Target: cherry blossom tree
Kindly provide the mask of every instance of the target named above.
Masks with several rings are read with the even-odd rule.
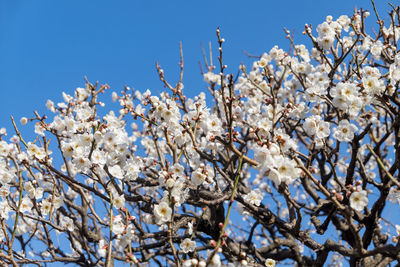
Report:
[[[227,74],[223,50],[225,40],[217,29],[218,61],[205,57],[204,78],[206,91],[187,99],[183,83],[184,65],[182,47],[179,79],[175,85],[168,82],[161,66],[157,64],[157,72],[167,91],[155,96],[151,91],[141,92],[126,87],[120,93],[112,92],[112,99],[121,105],[118,110],[105,110],[101,97],[109,89],[107,85],[86,83],[85,88],[78,88],[71,94],[63,93],[63,102],[56,104],[49,99],[46,105],[50,113],[13,121],[15,135],[1,131],[0,152],[0,262],[5,266],[69,264],[81,266],[112,266],[127,263],[131,266],[177,266],[194,267],[295,265],[300,266],[384,266],[399,264],[400,217],[390,211],[397,210],[400,200],[400,56],[398,42],[400,35],[400,8],[392,5],[386,20],[381,19],[372,1],[371,12],[361,9],[350,16],[329,17],[317,27],[306,25],[303,33],[310,41],[309,47],[295,44],[292,34],[285,29],[291,47],[287,52],[276,46],[256,59],[251,67],[240,66],[240,74]],[[34,125],[35,138],[30,140],[19,131],[26,124]],[[369,21],[378,23],[372,30]]]

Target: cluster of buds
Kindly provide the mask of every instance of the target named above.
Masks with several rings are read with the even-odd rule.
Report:
[[[349,191],[347,191],[347,197],[349,197],[350,196],[352,192],[357,192],[361,191],[362,180],[361,182],[361,180],[357,180],[354,185],[351,185],[351,184],[347,186],[347,187]]]

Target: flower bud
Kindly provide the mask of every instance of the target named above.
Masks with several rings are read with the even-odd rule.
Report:
[[[20,123],[23,125],[26,125],[28,121],[29,120],[25,117],[23,117],[20,119]]]

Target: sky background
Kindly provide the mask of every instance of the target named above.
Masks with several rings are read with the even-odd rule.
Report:
[[[126,85],[142,91],[149,89],[155,92],[164,90],[155,70],[155,62],[159,61],[165,71],[166,78],[175,83],[178,73],[179,51],[179,42],[182,41],[185,61],[184,89],[188,95],[192,96],[207,89],[200,73],[199,62],[203,62],[201,43],[208,47],[208,42],[212,42],[215,56],[217,45],[215,32],[217,27],[221,28],[222,35],[226,40],[224,47],[225,64],[229,66],[228,71],[236,73],[241,62],[250,65],[252,61],[242,51],[257,55],[270,50],[275,44],[286,49],[289,44],[282,27],[295,31],[295,40],[299,43],[305,42],[302,33],[305,23],[314,25],[314,29],[329,14],[336,18],[343,14],[351,15],[355,6],[373,11],[370,1],[339,0],[335,1],[300,1],[288,0],[274,1],[262,0],[242,1],[230,0],[216,1],[204,0],[200,1],[182,0],[160,1],[74,1],[18,1],[0,0],[0,127],[6,127],[11,136],[10,114],[18,119],[23,116],[32,117],[34,110],[50,115],[45,108],[45,100],[61,101],[61,91],[72,94],[75,88],[84,86],[84,79],[86,75],[89,81],[109,84],[112,90],[119,91]],[[377,6],[383,16],[389,9],[387,2],[378,0]],[[109,98],[102,100],[108,102]]]
[[[207,48],[211,40],[215,59],[217,49],[216,29],[220,26],[222,36],[226,41],[224,45],[224,62],[229,66],[228,71],[236,73],[240,62],[250,66],[254,59],[249,59],[242,50],[254,55],[259,55],[270,50],[275,44],[287,50],[289,43],[283,31],[283,27],[295,32],[295,41],[298,45],[306,40],[302,35],[305,23],[312,24],[315,29],[330,14],[335,19],[344,14],[351,16],[355,7],[362,7],[371,11],[370,26],[375,22],[370,1],[340,0],[333,1],[319,0],[282,0],[278,1],[260,0],[239,1],[235,0],[203,0],[199,1],[185,0],[155,1],[113,1],[95,0],[42,1],[0,0],[0,127],[6,127],[10,137],[14,134],[10,120],[10,115],[14,116],[18,122],[22,116],[32,117],[35,109],[41,114],[52,115],[45,108],[46,99],[50,99],[56,102],[62,101],[61,92],[73,93],[75,88],[85,86],[84,77],[93,83],[108,84],[112,91],[120,92],[124,85],[143,91],[147,89],[158,93],[164,90],[163,85],[159,80],[155,67],[156,60],[162,65],[166,78],[174,85],[179,73],[179,42],[182,40],[185,64],[184,91],[191,97],[207,89],[200,72],[199,62],[203,62],[201,43]],[[376,0],[376,5],[382,17],[390,10],[387,1]],[[26,140],[35,140],[26,127],[21,127],[22,133],[30,136]],[[111,97],[101,100],[110,104]]]

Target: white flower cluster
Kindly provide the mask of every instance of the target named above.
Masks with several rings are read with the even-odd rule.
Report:
[[[170,258],[179,261],[184,253],[183,266],[247,266],[253,261],[246,253],[228,257],[220,257],[230,249],[217,248],[212,254],[204,244],[208,239],[201,234],[219,238],[219,245],[225,246],[227,236],[245,246],[243,232],[250,227],[256,234],[254,249],[271,243],[272,250],[279,251],[273,240],[283,238],[280,234],[292,235],[301,249],[307,245],[311,253],[323,246],[313,247],[316,241],[304,241],[310,230],[303,230],[298,214],[306,210],[305,216],[326,216],[325,211],[329,210],[329,224],[332,216],[335,226],[344,218],[352,223],[364,216],[371,216],[368,207],[370,190],[389,192],[389,200],[400,202],[398,182],[394,176],[396,162],[381,159],[378,155],[392,155],[393,143],[398,137],[393,134],[398,127],[397,89],[400,78],[400,57],[395,47],[388,44],[390,37],[394,40],[400,37],[400,28],[382,28],[383,42],[359,32],[363,27],[361,15],[357,12],[353,17],[341,16],[336,20],[329,16],[316,29],[318,36],[313,37],[311,27],[305,26],[315,48],[308,50],[305,45],[294,45],[292,55],[276,46],[256,60],[249,71],[243,65],[237,81],[222,73],[215,74],[211,65],[203,78],[209,85],[215,105],[210,106],[203,92],[190,100],[183,95],[181,80],[175,88],[165,81],[162,70],[158,69],[161,79],[172,92],[154,95],[148,90],[144,93],[126,88],[120,94],[112,93],[112,99],[120,104],[120,112],[101,113],[103,104],[98,98],[108,86],[97,87],[88,83],[86,88],[77,88],[72,96],[63,92],[63,102],[56,104],[50,100],[45,104],[54,115],[51,122],[46,116],[20,119],[23,126],[32,121],[37,138],[27,143],[19,132],[7,142],[4,131],[0,130],[0,219],[16,226],[0,229],[0,240],[8,244],[7,235],[23,241],[27,233],[42,241],[52,237],[48,228],[55,229],[71,242],[72,256],[83,257],[84,253],[92,253],[87,244],[96,242],[96,259],[103,262],[104,258],[125,258],[130,262],[139,263],[139,246],[147,247],[143,257],[158,253],[172,253]],[[232,206],[241,208],[246,226],[237,231],[227,223]],[[265,229],[259,231],[248,217],[253,215],[260,227],[265,227],[260,218],[272,217],[268,231],[276,228],[278,236],[263,238]],[[275,266],[275,259],[264,258],[265,266]],[[59,250],[53,248],[41,255],[56,255]],[[324,200],[334,207],[324,210]],[[223,265],[227,260],[235,257],[237,261]],[[322,231],[320,225],[313,220],[316,229]],[[56,156],[51,152],[58,149],[60,153]],[[360,229],[365,226],[358,220]]]

